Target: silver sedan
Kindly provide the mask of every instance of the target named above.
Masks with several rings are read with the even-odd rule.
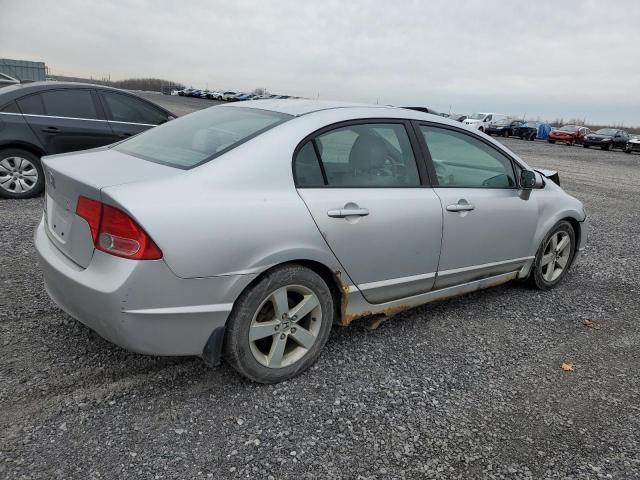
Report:
[[[560,189],[557,172],[533,170],[512,152],[482,133],[441,117],[401,108],[302,100],[261,100],[214,107],[186,116],[109,147],[44,158],[46,189],[44,214],[34,236],[48,294],[65,311],[112,342],[133,351],[157,355],[199,355],[212,366],[224,359],[242,374],[256,382],[279,382],[301,373],[317,359],[333,325],[345,325],[362,316],[393,314],[425,303],[519,279],[545,291],[561,282],[585,242],[585,212],[581,203]]]

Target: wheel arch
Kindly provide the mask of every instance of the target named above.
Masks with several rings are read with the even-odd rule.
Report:
[[[10,141],[5,143],[0,143],[0,151],[15,148],[25,150],[40,158],[41,157],[47,154],[40,147],[30,143],[18,141]]]

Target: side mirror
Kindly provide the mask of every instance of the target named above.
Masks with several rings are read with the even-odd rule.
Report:
[[[529,170],[522,170],[520,178],[520,187],[524,190],[529,190],[533,189],[536,185],[536,176],[534,172]]]

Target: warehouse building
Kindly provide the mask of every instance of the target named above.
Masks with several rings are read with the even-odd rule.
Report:
[[[12,77],[21,82],[38,81],[44,81],[46,77],[46,67],[44,62],[37,62],[20,60],[4,59],[0,59],[0,74],[4,74],[2,78],[6,76]]]

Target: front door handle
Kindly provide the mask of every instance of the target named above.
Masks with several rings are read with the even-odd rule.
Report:
[[[49,126],[45,128],[41,131],[48,133],[55,133],[59,132],[59,128],[53,126]]]
[[[472,204],[458,202],[460,203],[449,205],[446,207],[447,211],[454,212],[471,211],[475,209],[475,206]]]
[[[334,218],[344,218],[350,216],[365,216],[369,215],[369,210],[366,208],[345,208],[341,209],[337,209],[329,210],[327,213],[328,216]]]

